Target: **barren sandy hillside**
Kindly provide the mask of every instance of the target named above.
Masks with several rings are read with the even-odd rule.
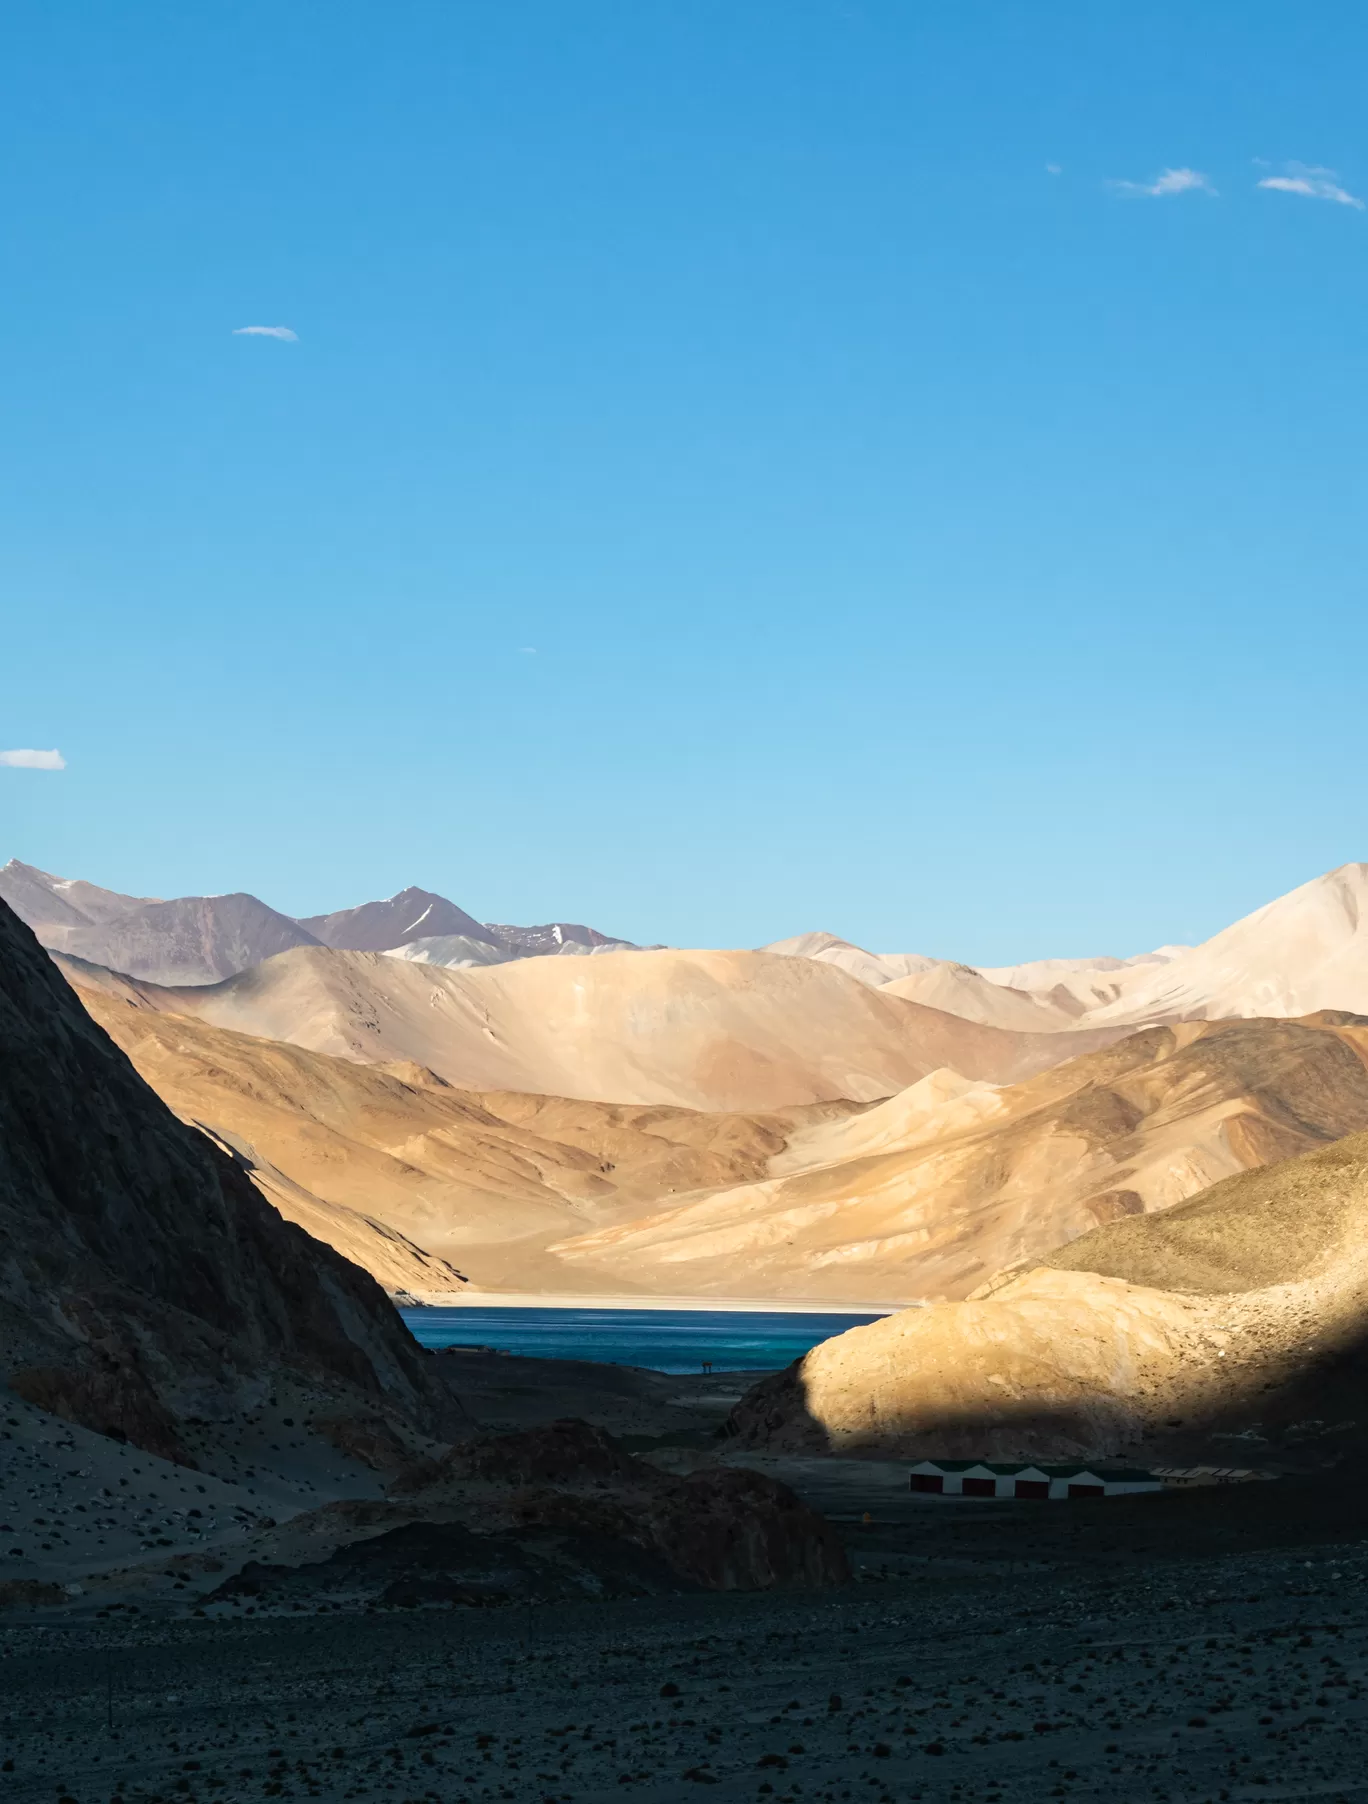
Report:
[[[1073,1035],[1007,1032],[882,994],[825,963],[746,952],[644,951],[577,959],[536,959],[483,969],[441,970],[375,954],[309,947],[273,958],[220,984],[167,990],[74,968],[85,985],[103,984],[151,1008],[195,1015],[211,1023],[352,1059],[381,1063],[411,1059],[463,1088],[512,1090],[595,1100],[746,1112],[839,1098],[868,1101],[887,1096],[943,1065],[996,1082],[1017,1080],[1126,1031],[1104,1028],[1093,1041]]]
[[[1266,1440],[1283,1398],[1294,1397],[1306,1415],[1350,1373],[1360,1396],[1368,1315],[1368,1136],[1360,1133],[1314,1153],[1230,1178],[1169,1212],[1112,1223],[977,1299],[905,1311],[822,1344],[788,1372],[755,1388],[738,1412],[737,1424],[750,1446],[888,1455],[1007,1458],[1113,1454],[1182,1427],[1194,1433],[1239,1427],[1244,1457]]]
[[[1368,1127],[1368,1024],[1244,1022],[1151,1029],[1004,1090],[939,1070],[877,1105],[831,1102],[778,1111],[725,1113],[454,1088],[415,1064],[365,1065],[141,1007],[106,990],[81,989],[87,1007],[182,1118],[208,1126],[250,1162],[260,1185],[284,1213],[364,1265],[390,1288],[428,1294],[461,1288],[443,1260],[480,1285],[568,1294],[767,1295],[855,1302],[964,1296],[1002,1267],[1041,1256],[1104,1220],[1171,1206],[1225,1175]]]
[[[897,979],[934,970],[948,962],[918,954],[875,954],[825,931],[814,931],[773,942],[760,949],[768,954],[804,958],[834,965],[873,987],[881,987]]]
[[[279,1211],[366,1268],[388,1288],[435,1296],[462,1290],[461,1273],[483,1283],[531,1281],[546,1244],[703,1188],[726,1187],[763,1175],[795,1126],[842,1118],[858,1104],[813,1104],[780,1114],[751,1116],[458,1090],[418,1065],[368,1066],[140,1007],[106,991],[77,987],[80,998],[145,1079],[183,1120],[203,1126],[239,1155]]]
[[[744,1271],[752,1293],[857,1300],[963,1298],[1001,1268],[1036,1259],[1104,1221],[1166,1209],[1226,1176],[1368,1128],[1368,1023],[1253,1021],[1149,1029],[1002,1091],[939,1074],[857,1116],[796,1131],[763,1179],[605,1226],[550,1249],[569,1267],[582,1260],[662,1291],[725,1295]]]
[[[1368,864],[1352,863],[1325,874],[1262,907],[1210,939],[1156,968],[1136,967],[1127,974],[1115,1000],[1090,1012],[1088,1023],[1266,1015],[1295,1016],[1323,1009],[1368,1010]]]
[[[1184,1020],[1300,1016],[1323,1009],[1368,1010],[1368,865],[1353,862],[1326,873],[1262,907],[1196,947],[1171,945],[1127,959],[1043,959],[1008,967],[976,968],[905,954],[874,954],[824,933],[804,934],[778,943],[770,950],[838,965],[886,994],[897,994],[975,1020],[1009,1028],[1093,1029],[1112,1022],[1133,1025]]]
[[[966,965],[940,964],[926,971],[891,980],[881,987],[881,994],[904,998],[988,1025],[1019,1032],[1067,1032],[1078,1027],[1081,1006],[1072,996],[1039,994],[994,983]]]

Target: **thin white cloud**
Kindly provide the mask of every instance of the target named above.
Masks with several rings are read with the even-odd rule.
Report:
[[[1136,197],[1160,198],[1187,192],[1200,191],[1212,196],[1217,195],[1217,190],[1205,174],[1190,168],[1165,168],[1151,183],[1140,183],[1124,180],[1113,181],[1110,185],[1119,192]]]
[[[1261,189],[1289,193],[1328,201],[1360,210],[1365,209],[1365,202],[1341,186],[1336,178],[1337,172],[1328,168],[1291,163],[1284,166],[1289,173],[1260,179],[1256,185]]]
[[[0,766],[44,770],[61,770],[67,767],[59,750],[14,749],[0,751]]]
[[[1062,172],[1062,166],[1054,162],[1045,164],[1046,172],[1054,176],[1059,176]]]
[[[285,326],[250,325],[245,327],[233,329],[232,335],[265,337],[290,342],[297,342],[298,336],[295,331]]]

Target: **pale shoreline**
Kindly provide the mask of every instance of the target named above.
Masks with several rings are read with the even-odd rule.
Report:
[[[462,1293],[409,1291],[396,1301],[396,1307],[449,1308],[518,1308],[701,1312],[751,1314],[887,1315],[909,1308],[923,1307],[919,1302],[843,1303],[786,1299],[747,1299],[689,1296],[581,1295],[499,1292]]]

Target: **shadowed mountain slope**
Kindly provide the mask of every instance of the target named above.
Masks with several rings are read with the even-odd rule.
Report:
[[[46,1409],[175,1458],[181,1417],[231,1413],[286,1368],[349,1396],[391,1405],[413,1422],[434,1421],[443,1400],[419,1351],[378,1287],[366,1274],[279,1217],[229,1158],[176,1119],[85,1011],[28,929],[0,902],[0,1370],[13,1388]]]

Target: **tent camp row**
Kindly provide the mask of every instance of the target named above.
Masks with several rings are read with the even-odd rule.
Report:
[[[925,1460],[911,1468],[910,1483],[912,1492],[948,1495],[1008,1498],[1063,1499],[1157,1492],[1164,1488],[1164,1480],[1147,1470],[1083,1465],[1040,1465],[1022,1462],[1010,1463]]]

